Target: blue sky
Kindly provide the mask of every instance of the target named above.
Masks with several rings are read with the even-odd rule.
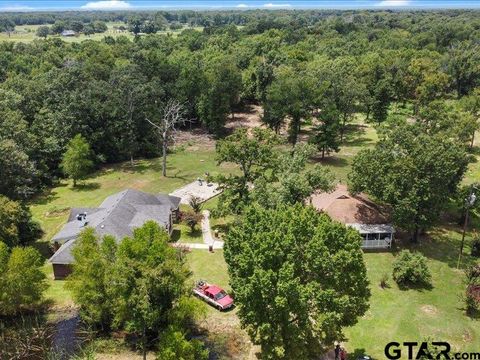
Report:
[[[219,9],[224,8],[233,9],[283,9],[329,8],[342,9],[383,8],[403,9],[408,8],[473,8],[480,9],[480,0],[354,0],[259,0],[145,0],[0,0],[0,12],[9,11],[59,10],[73,9],[78,10],[131,10],[154,9]]]

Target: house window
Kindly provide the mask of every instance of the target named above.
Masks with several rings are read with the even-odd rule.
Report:
[[[380,239],[383,240],[391,240],[391,234],[389,233],[381,233],[380,235]]]

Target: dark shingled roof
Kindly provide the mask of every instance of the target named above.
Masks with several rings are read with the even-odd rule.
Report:
[[[54,236],[52,241],[61,244],[61,246],[49,261],[57,264],[69,264],[73,262],[73,258],[71,254],[71,249],[81,231],[87,227],[93,227],[98,235],[113,235],[119,241],[125,237],[133,235],[133,230],[151,219],[156,222],[161,226],[168,227],[170,223],[170,218],[173,211],[177,210],[181,199],[177,197],[163,194],[154,195],[136,190],[129,189],[113,195],[106,198],[98,208],[72,208],[68,221],[64,226],[61,231]],[[87,213],[85,222],[77,220],[77,215],[82,213]]]

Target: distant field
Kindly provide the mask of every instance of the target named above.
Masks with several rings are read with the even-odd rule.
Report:
[[[115,38],[121,36],[126,36],[129,38],[134,38],[133,34],[127,31],[120,31],[115,29],[115,27],[126,26],[124,22],[109,22],[107,24],[108,30],[104,33],[89,35],[80,34],[80,35],[72,37],[64,37],[60,35],[52,35],[47,38],[60,38],[67,42],[80,42],[84,40],[101,40],[106,36],[111,36]],[[0,41],[25,42],[30,42],[37,39],[41,39],[36,35],[36,30],[41,25],[22,25],[16,27],[14,32],[9,35],[6,33],[0,33]],[[157,33],[159,34],[172,34],[172,36],[178,36],[185,28],[184,29],[174,30],[166,30]],[[194,27],[192,28],[199,31],[203,30],[203,27]]]

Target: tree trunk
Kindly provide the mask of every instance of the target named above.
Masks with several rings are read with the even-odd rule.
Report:
[[[325,155],[325,147],[326,146],[322,147],[322,159],[324,159]]]
[[[418,243],[418,236],[419,232],[419,228],[416,224],[412,237],[412,243]]]
[[[73,178],[73,187],[76,187],[76,180],[77,179]]]
[[[130,158],[131,165],[133,168],[134,164],[134,161],[133,156],[131,153]]]
[[[346,123],[346,117],[344,114],[343,118],[341,130],[340,135],[341,133],[341,137],[340,141],[343,142],[344,135]]]
[[[167,141],[167,137],[165,132],[164,134],[163,139],[162,150],[163,148],[162,170],[162,174],[165,178],[166,176],[166,171],[167,149],[168,146]]]
[[[142,344],[143,356],[143,360],[145,360],[147,359],[146,342],[146,330],[144,325],[143,329],[142,338]]]

